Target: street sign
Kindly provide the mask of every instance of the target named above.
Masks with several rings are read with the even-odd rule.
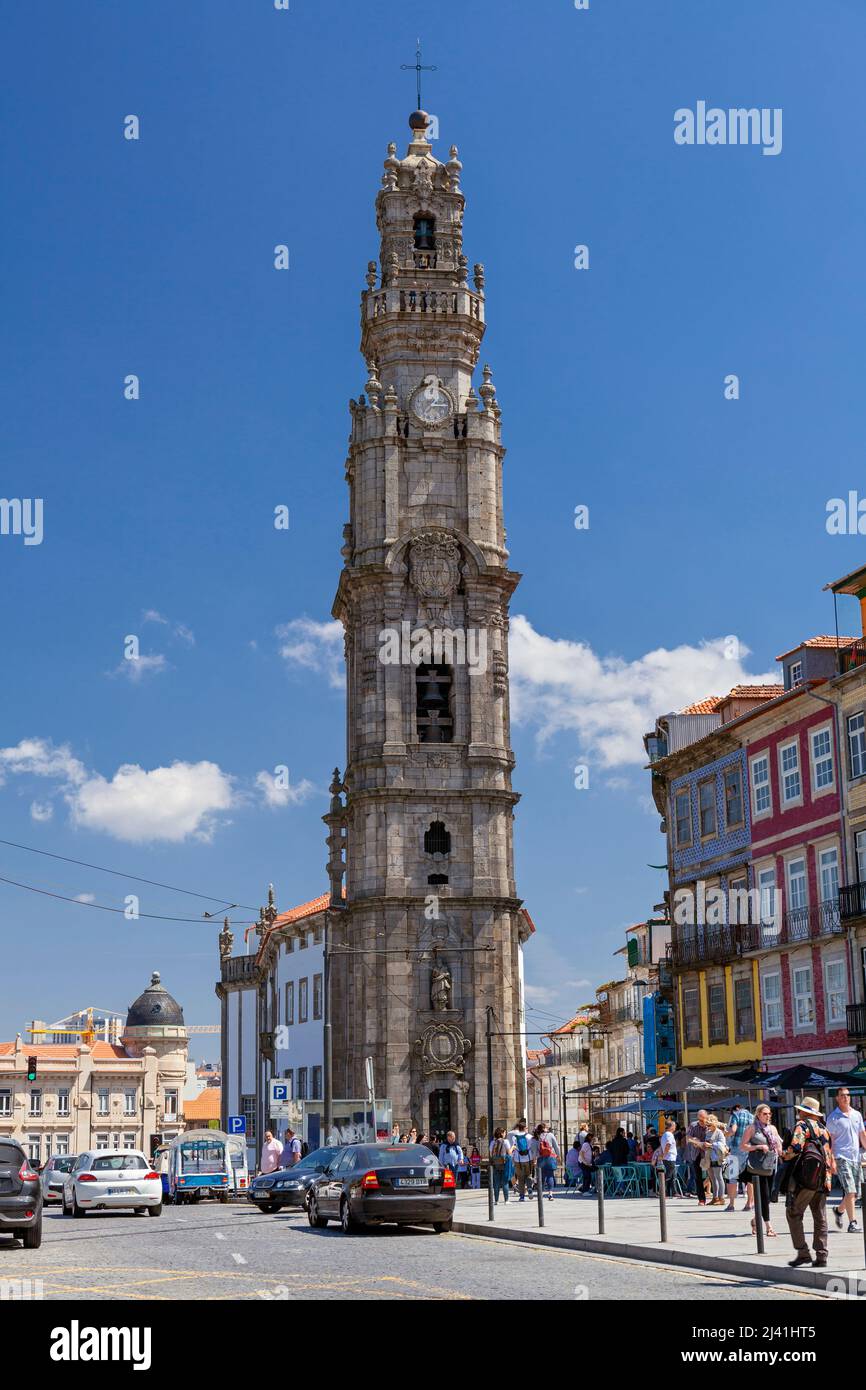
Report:
[[[231,1135],[242,1135],[246,1134],[246,1116],[229,1116],[227,1120],[227,1132]]]
[[[291,1087],[289,1082],[278,1080],[270,1080],[270,1101],[272,1105],[277,1104],[285,1104],[291,1100]]]

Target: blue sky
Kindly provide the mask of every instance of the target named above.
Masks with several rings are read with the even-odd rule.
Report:
[[[389,139],[406,146],[417,21],[398,0],[358,4],[293,0],[287,13],[265,0],[92,0],[84,7],[52,2],[5,12],[3,299],[4,496],[45,499],[43,544],[0,535],[4,672],[0,737],[0,837],[255,907],[273,878],[281,908],[324,891],[326,781],[344,757],[344,710],[326,625],[339,571],[348,409],[367,376],[358,351],[358,301],[367,261],[378,253],[373,206]],[[865,486],[863,468],[862,57],[866,19],[861,0],[730,0],[595,0],[580,13],[569,0],[441,2],[424,26],[426,106],[440,118],[439,157],[456,141],[464,167],[467,256],[487,266],[486,345],[504,415],[506,512],[512,565],[525,575],[513,603],[518,886],[540,929],[526,956],[534,1025],[545,1028],[617,972],[612,953],[659,897],[664,843],[650,805],[639,737],[654,715],[774,669],[775,654],[834,622],[823,583],[864,561],[862,540],[826,534],[826,499]],[[3,942],[0,1036],[91,1002],[124,1009],[157,967],[194,1023],[215,1021],[216,929],[199,923],[137,922],[0,884]],[[673,112],[697,104],[783,108],[783,150],[675,145]],[[0,845],[0,876],[117,908],[136,884]],[[140,911],[187,918],[219,905],[140,885]],[[284,763],[291,771],[290,803],[268,806],[257,775]],[[122,653],[127,634],[149,659],[132,681]],[[740,662],[723,661],[720,639],[734,633],[744,646]],[[290,246],[291,270],[273,270],[275,244]],[[589,766],[590,789],[574,791],[575,763]],[[576,244],[590,246],[590,270],[573,269]],[[126,374],[140,376],[140,400],[123,399]],[[575,505],[590,506],[589,531],[573,528]],[[140,140],[122,138],[127,114],[140,117]],[[727,374],[740,376],[740,400],[723,399]],[[278,503],[291,509],[287,533],[271,524]]]

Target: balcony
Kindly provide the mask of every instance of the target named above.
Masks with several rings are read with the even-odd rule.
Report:
[[[861,1042],[866,1041],[866,1004],[847,1005],[847,1032],[849,1041],[856,1041]]]
[[[753,943],[755,926],[727,925],[713,928],[692,928],[689,934],[677,938],[671,943],[670,954],[672,964],[679,968],[700,964],[723,963],[736,958],[745,951],[756,949]]]
[[[849,672],[866,663],[866,638],[862,638],[838,651],[839,667],[840,675]]]
[[[794,944],[804,941],[838,933],[842,930],[839,904],[836,900],[812,906],[790,909],[784,913],[781,940],[783,944]]]
[[[565,1047],[557,1049],[544,1058],[544,1067],[589,1067],[589,1049],[585,1047]]]
[[[221,983],[252,983],[256,977],[255,957],[251,955],[224,959],[221,963]]]
[[[857,882],[840,889],[839,896],[839,908],[842,921],[848,921],[866,915],[866,883]]]

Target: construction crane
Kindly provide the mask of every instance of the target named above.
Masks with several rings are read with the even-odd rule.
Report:
[[[80,1035],[87,1044],[92,1046],[96,1038],[96,1033],[93,1021],[93,1008],[87,1008],[87,1026],[83,1028],[61,1027],[63,1028],[51,1027],[30,1029],[26,1030],[34,1037],[38,1034],[54,1034],[60,1032],[65,1034]],[[207,1025],[186,1025],[186,1033],[199,1035],[206,1034],[219,1035],[222,1027],[218,1024],[211,1024]]]

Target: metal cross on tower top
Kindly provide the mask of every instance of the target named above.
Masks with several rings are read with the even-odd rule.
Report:
[[[412,65],[401,64],[401,70],[413,70],[416,72],[417,94],[417,109],[421,111],[421,71],[433,71],[437,70],[436,65],[422,65],[421,60],[422,54],[420,37],[417,41],[416,58],[416,63]]]

